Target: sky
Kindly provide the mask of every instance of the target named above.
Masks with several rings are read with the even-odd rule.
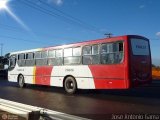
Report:
[[[3,55],[10,52],[50,46],[67,44],[72,43],[103,38],[107,36],[103,35],[106,33],[111,33],[115,36],[131,34],[132,35],[139,35],[144,36],[150,39],[151,49],[152,58],[153,64],[160,65],[160,26],[160,0],[96,0],[8,0],[7,6],[8,6],[7,10],[5,9],[0,10],[0,45],[4,44],[3,45]]]

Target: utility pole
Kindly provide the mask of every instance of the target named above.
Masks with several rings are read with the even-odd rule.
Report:
[[[108,38],[110,38],[114,35],[111,33],[106,33],[104,35]]]
[[[0,44],[1,48],[1,57],[3,54],[3,45],[5,44],[2,43]]]

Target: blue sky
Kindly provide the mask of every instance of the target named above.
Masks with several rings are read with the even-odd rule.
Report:
[[[66,44],[76,42],[101,38],[105,38],[104,33],[111,32],[115,36],[129,34],[136,34],[144,36],[150,39],[152,54],[153,63],[160,65],[160,53],[159,55],[160,47],[160,13],[159,15],[160,7],[160,0],[96,0],[35,0],[10,0],[8,3],[8,7],[15,16],[14,17],[5,10],[0,10],[0,43],[4,43],[3,50],[3,54],[13,51],[24,50],[28,49],[44,47],[48,46]]]

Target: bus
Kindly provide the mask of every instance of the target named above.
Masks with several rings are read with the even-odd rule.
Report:
[[[64,45],[28,50],[15,52],[11,52],[9,56],[9,60],[8,79],[11,82],[17,82],[21,88],[27,84],[46,85],[50,86],[63,87],[66,92],[70,94],[74,93],[79,89],[127,89],[141,85],[147,84],[151,83],[152,78],[151,69],[151,55],[149,39],[142,36],[136,35],[125,35],[121,36],[100,39]]]

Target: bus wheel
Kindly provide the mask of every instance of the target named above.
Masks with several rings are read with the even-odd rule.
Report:
[[[25,83],[23,75],[19,75],[18,79],[19,87],[22,88],[25,86]]]
[[[72,77],[67,77],[65,80],[64,85],[65,91],[70,94],[74,94],[75,93],[77,89],[77,85],[76,80]]]

